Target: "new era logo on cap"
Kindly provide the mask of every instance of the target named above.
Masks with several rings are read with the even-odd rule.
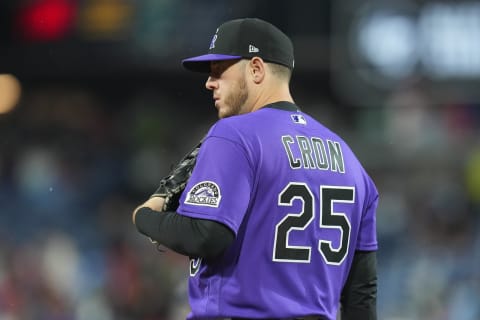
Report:
[[[260,51],[258,48],[252,45],[249,45],[249,53],[255,53]]]

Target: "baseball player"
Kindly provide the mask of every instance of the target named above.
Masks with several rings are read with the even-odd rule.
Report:
[[[376,293],[377,289],[376,262],[376,212],[378,193],[374,184],[347,144],[336,134],[300,109],[294,102],[289,89],[289,83],[294,64],[293,46],[289,38],[276,27],[260,19],[247,18],[228,21],[219,26],[210,43],[208,54],[182,60],[187,70],[209,74],[205,86],[211,91],[219,119],[200,142],[160,184],[159,189],[133,212],[133,220],[139,232],[156,242],[190,258],[189,299],[191,311],[187,319],[336,319],[339,312],[342,319],[376,319]]]

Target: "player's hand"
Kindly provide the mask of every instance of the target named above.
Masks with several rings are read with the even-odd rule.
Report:
[[[157,196],[155,197],[149,198],[146,202],[139,206],[133,211],[132,218],[133,224],[135,224],[135,218],[137,213],[139,209],[143,207],[147,207],[155,211],[163,211],[164,204],[165,202],[165,198],[163,197]]]

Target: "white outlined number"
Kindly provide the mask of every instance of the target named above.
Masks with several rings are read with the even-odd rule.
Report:
[[[292,246],[288,244],[289,234],[292,230],[305,230],[315,217],[315,201],[314,196],[309,187],[303,183],[291,182],[283,189],[278,198],[278,205],[283,206],[292,206],[294,200],[300,200],[302,203],[300,213],[288,213],[276,226],[273,253],[273,261],[280,262],[309,263],[311,256],[311,246]],[[318,250],[327,264],[334,265],[341,265],[347,255],[350,242],[351,226],[348,216],[344,213],[334,211],[334,203],[354,203],[355,195],[355,187],[331,186],[320,186],[319,227],[337,229],[340,231],[340,239],[338,249],[332,246],[333,241],[326,239],[320,239],[318,242]]]

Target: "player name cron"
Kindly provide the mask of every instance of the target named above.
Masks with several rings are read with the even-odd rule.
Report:
[[[335,172],[345,173],[345,169],[343,155],[340,143],[336,141],[326,140],[326,142],[321,138],[317,137],[295,136],[286,135],[282,137],[282,142],[286,152],[290,165],[291,169],[308,169],[329,170]]]

